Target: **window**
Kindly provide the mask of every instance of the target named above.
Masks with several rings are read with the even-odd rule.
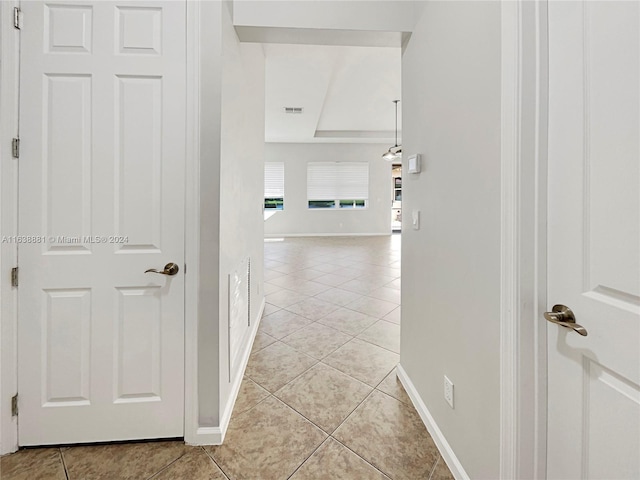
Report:
[[[308,209],[328,209],[332,208],[349,209],[365,208],[368,197],[369,175],[369,162],[310,162],[307,166],[307,189]]]
[[[284,202],[284,162],[265,162],[265,179],[264,202],[265,209],[283,210]]]

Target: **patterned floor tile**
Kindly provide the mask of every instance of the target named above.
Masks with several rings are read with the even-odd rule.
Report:
[[[230,479],[286,479],[302,464],[327,437],[325,433],[276,398],[270,397],[251,410],[232,419],[223,445],[207,447],[216,462]]]

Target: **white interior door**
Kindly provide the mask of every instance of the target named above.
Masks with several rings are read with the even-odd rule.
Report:
[[[548,287],[549,310],[553,304],[564,304],[574,311],[577,323],[586,328],[588,335],[582,336],[567,328],[548,322],[548,479],[640,479],[640,88],[640,2],[555,2],[549,4],[550,98],[549,108]]]
[[[38,238],[19,246],[19,444],[34,445],[183,436],[184,241],[185,61],[185,2],[22,1],[20,130],[21,134],[19,233]],[[178,263],[180,270],[175,276],[145,273],[148,268],[162,269],[169,262]]]

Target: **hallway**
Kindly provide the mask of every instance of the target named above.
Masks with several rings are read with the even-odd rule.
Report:
[[[400,236],[387,237],[297,238],[265,242],[265,291],[267,304],[224,444],[216,447],[191,447],[171,441],[21,450],[15,454],[3,457],[0,472],[2,480],[31,479],[209,479],[240,478],[265,480],[286,479],[452,479],[451,475],[408,397],[395,377],[394,369],[399,359],[400,287]]]

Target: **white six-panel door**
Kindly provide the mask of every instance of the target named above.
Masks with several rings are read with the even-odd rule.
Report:
[[[184,292],[185,28],[185,2],[22,1],[20,115],[19,232],[36,238],[19,246],[19,444],[34,445],[183,436]],[[161,269],[169,262],[176,262],[181,269],[174,277],[144,272],[150,268]]]
[[[548,479],[639,479],[640,473],[640,2],[561,2],[551,1],[549,5],[550,101],[549,105],[548,306],[563,304],[574,310],[576,321],[587,329],[586,337],[552,323],[548,323]]]

